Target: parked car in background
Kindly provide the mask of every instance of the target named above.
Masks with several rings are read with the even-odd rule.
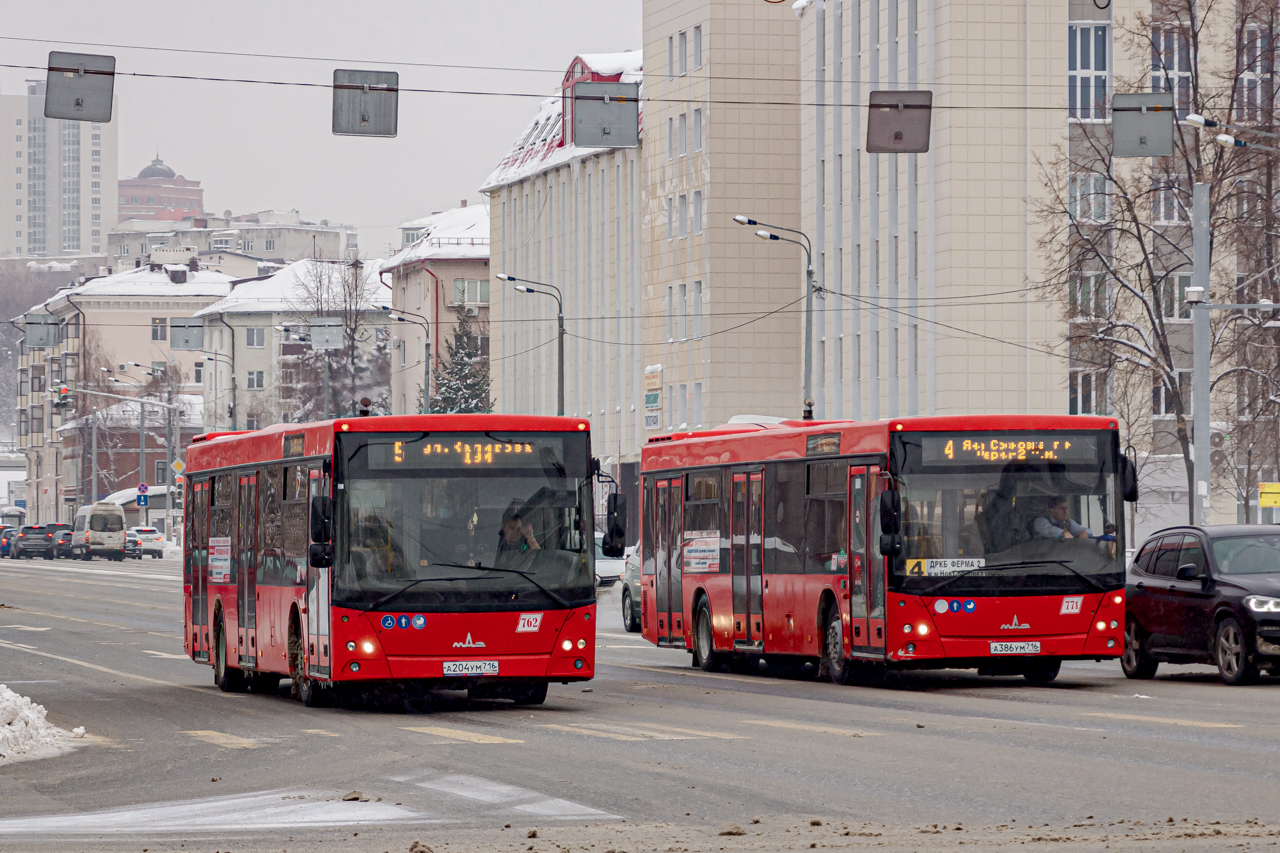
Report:
[[[155,527],[135,527],[130,529],[138,540],[143,555],[155,558],[162,558],[165,544],[163,535]]]
[[[29,558],[38,555],[52,560],[52,547],[53,532],[42,525],[26,525],[19,529],[16,539],[11,548],[11,555],[16,559]]]
[[[124,559],[125,539],[125,516],[122,506],[109,502],[100,502],[84,506],[78,510],[74,523],[73,555],[87,561],[95,555],[118,561]]]
[[[595,571],[597,588],[606,588],[618,583],[625,567],[625,558],[609,558],[604,556],[602,548],[603,533],[597,532],[594,537],[595,547]]]
[[[622,603],[621,602],[623,624],[626,631],[634,633],[639,632],[641,627],[641,584],[640,553],[634,549],[625,562],[625,570],[623,578]]]
[[[52,553],[55,558],[69,558],[73,556],[72,543],[74,534],[71,528],[58,528],[53,539]]]
[[[141,560],[142,556],[142,550],[137,535],[132,532],[127,532],[125,538],[124,553],[124,557]]]
[[[9,557],[11,545],[15,538],[19,528],[13,527],[5,527],[0,530],[0,557]]]
[[[1152,678],[1161,663],[1217,665],[1222,681],[1232,685],[1255,682],[1261,670],[1280,675],[1280,529],[1272,525],[1181,526],[1156,532],[1141,547],[1130,570],[1127,588],[1125,644],[1122,666],[1127,677],[1138,679]]]

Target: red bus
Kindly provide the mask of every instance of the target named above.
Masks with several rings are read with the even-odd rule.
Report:
[[[975,668],[987,674],[1022,674],[1035,683],[1054,679],[1063,660],[1119,658],[1124,648],[1124,502],[1138,499],[1134,468],[1121,452],[1116,421],[1105,417],[999,416],[900,418],[870,423],[802,420],[730,424],[711,430],[651,438],[642,451],[641,611],[643,636],[656,645],[689,649],[695,666],[710,670],[759,659],[783,671],[810,661],[818,664],[819,674],[841,683],[895,668]]]
[[[472,696],[540,704],[550,683],[588,680],[594,673],[595,614],[592,461],[588,423],[579,419],[475,414],[344,418],[309,424],[281,424],[255,431],[211,434],[195,439],[187,454],[184,573],[185,648],[193,660],[213,665],[215,683],[223,690],[276,691],[283,676],[292,679],[295,694],[307,705],[322,703],[335,685],[395,682],[426,688],[468,689]]]

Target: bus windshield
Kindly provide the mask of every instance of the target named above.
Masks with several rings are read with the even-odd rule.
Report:
[[[920,595],[1011,595],[1068,594],[1118,588],[1124,584],[1123,558],[1124,546],[1116,468],[1117,440],[1111,432],[979,432],[895,434],[890,465],[903,499],[904,556],[892,562],[889,586],[897,591]]]
[[[594,603],[594,578],[589,443],[585,433],[408,433],[340,435],[337,549],[334,563],[333,604],[368,609],[466,612],[574,606]]]

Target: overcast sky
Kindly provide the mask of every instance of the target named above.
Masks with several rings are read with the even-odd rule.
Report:
[[[553,92],[574,54],[641,48],[641,0],[306,0],[219,0],[201,4],[131,0],[107,3],[78,0],[6,0],[2,36],[55,40],[53,45],[0,38],[0,63],[46,67],[49,49],[113,54],[119,71],[330,83],[334,67],[399,71],[400,86],[546,95]],[[120,178],[136,174],[157,153],[182,176],[203,182],[206,209],[212,212],[296,208],[311,221],[324,218],[358,225],[362,255],[383,258],[400,222],[460,204],[481,202],[477,189],[536,111],[537,98],[401,92],[397,139],[336,137],[331,132],[331,90],[235,83],[118,77],[116,81]],[[317,57],[317,61],[162,52],[140,46]],[[23,79],[44,73],[0,68],[0,92],[20,93]],[[534,71],[420,68],[396,62],[515,67]],[[94,47],[90,43],[136,47]]]

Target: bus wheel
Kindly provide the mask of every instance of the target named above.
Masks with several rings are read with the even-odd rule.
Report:
[[[823,655],[820,665],[819,678],[824,677],[837,684],[848,684],[852,679],[852,667],[850,662],[844,658],[843,651],[844,629],[839,607],[833,603],[829,608],[827,617]]]
[[[719,670],[721,666],[722,656],[714,651],[712,622],[709,607],[705,598],[699,601],[695,622],[693,664],[697,668],[710,672]]]
[[[244,688],[244,675],[241,669],[230,667],[227,662],[226,636],[220,614],[215,624],[215,646],[214,679],[215,684],[222,692],[242,692]]]
[[[510,695],[515,705],[540,705],[544,703],[548,692],[548,684],[544,682],[512,691]]]
[[[325,698],[323,687],[306,675],[306,661],[299,627],[296,621],[291,626],[289,641],[290,676],[292,683],[291,695],[297,698],[307,707],[321,707]]]
[[[1028,664],[1024,670],[1023,676],[1029,683],[1040,685],[1048,684],[1056,679],[1059,673],[1061,665],[1061,659],[1048,659],[1050,660],[1035,661]]]

